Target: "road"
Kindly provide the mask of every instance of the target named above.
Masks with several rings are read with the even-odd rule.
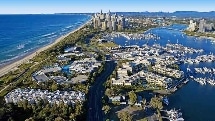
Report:
[[[87,121],[103,121],[102,103],[102,97],[104,94],[105,89],[103,85],[104,82],[106,82],[107,78],[111,75],[116,66],[116,62],[115,64],[114,61],[106,61],[105,68],[105,69],[96,79],[94,85],[90,88],[89,93],[88,110],[88,112]]]

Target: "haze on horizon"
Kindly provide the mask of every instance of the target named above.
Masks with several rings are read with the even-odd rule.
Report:
[[[178,1],[172,0],[139,0],[129,0],[131,1],[123,0],[116,0],[118,1],[112,0],[77,0],[73,1],[69,0],[8,0],[6,1],[0,1],[0,14],[35,14],[46,13],[44,14],[53,13],[89,13],[98,12],[102,9],[105,13],[109,10],[110,10],[114,12],[145,12],[143,11],[156,12],[162,11],[164,12],[185,11],[198,11],[203,12],[214,11],[214,9],[215,1],[213,0],[195,1],[197,0],[176,0]]]

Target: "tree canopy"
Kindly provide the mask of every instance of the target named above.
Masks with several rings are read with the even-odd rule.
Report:
[[[129,99],[133,106],[135,104],[137,100],[137,96],[134,91],[131,91],[128,93]]]

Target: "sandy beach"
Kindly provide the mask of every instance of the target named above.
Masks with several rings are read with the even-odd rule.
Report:
[[[5,66],[0,68],[0,77],[4,75],[5,74],[6,74],[12,70],[17,68],[17,67],[23,63],[24,63],[31,59],[39,53],[53,46],[62,40],[69,35],[77,31],[82,28],[86,25],[91,21],[91,19],[78,28],[72,31],[67,34],[62,36],[57,39],[52,43],[37,50],[29,55],[26,56],[21,59],[14,62],[10,64],[6,65]]]

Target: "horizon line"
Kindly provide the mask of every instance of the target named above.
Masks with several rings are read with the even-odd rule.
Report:
[[[61,12],[57,13],[59,12],[53,13],[0,13],[0,15],[38,15],[47,14],[45,15],[51,14],[49,15],[54,14],[87,14],[100,13],[100,11],[96,12]],[[202,13],[206,12],[207,13],[211,12],[215,12],[215,11],[201,11],[185,10],[180,10],[182,11],[178,10],[180,11],[110,11],[113,13],[124,13],[122,12],[127,13],[133,13],[131,12],[138,13],[147,13],[145,12],[154,13],[168,13],[183,12],[197,12]],[[104,12],[102,13],[106,13],[108,12]]]

